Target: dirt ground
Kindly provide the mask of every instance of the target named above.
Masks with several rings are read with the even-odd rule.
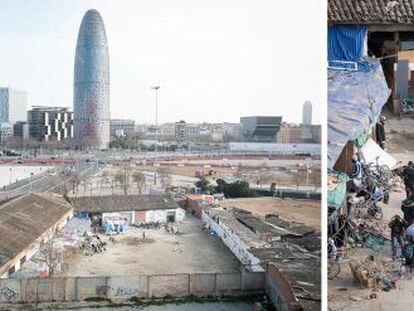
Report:
[[[229,199],[222,205],[230,207],[232,206],[247,210],[256,215],[264,217],[267,214],[273,214],[271,213],[279,214],[281,218],[291,221],[299,222],[310,226],[318,230],[321,230],[321,205],[320,201],[283,199],[270,197],[263,197],[259,198],[251,198]]]
[[[122,275],[133,274],[156,274],[210,272],[234,272],[239,271],[239,262],[221,241],[215,236],[210,235],[207,231],[202,231],[202,224],[200,220],[191,215],[187,215],[185,221],[178,224],[179,229],[183,235],[174,235],[164,232],[164,229],[156,230],[145,230],[146,240],[142,241],[142,230],[134,227],[129,227],[127,233],[115,237],[116,243],[109,242],[108,237],[103,236],[104,241],[108,242],[107,251],[91,256],[86,256],[80,253],[71,254],[65,261],[69,267],[67,271],[61,274],[68,276]]]

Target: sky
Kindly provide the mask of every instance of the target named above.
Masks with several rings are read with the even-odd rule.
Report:
[[[310,100],[313,104],[313,123],[320,124],[323,101],[321,89],[325,55],[322,42],[325,35],[320,31],[325,22],[319,1],[299,0],[279,1],[269,0],[119,0],[0,0],[0,85],[28,91],[28,105],[64,106],[73,107],[73,74],[76,40],[82,18],[88,9],[94,8],[100,11],[106,27],[110,57],[110,103],[111,117],[133,119],[140,123],[155,123],[155,95],[151,85],[160,84],[159,97],[159,122],[238,122],[241,116],[256,115],[281,115],[286,122],[300,123],[303,102]]]

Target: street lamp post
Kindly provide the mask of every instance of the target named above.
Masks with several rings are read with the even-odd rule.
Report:
[[[154,185],[158,184],[157,183],[157,159],[158,153],[157,155],[158,143],[158,91],[160,88],[159,84],[155,86],[152,86],[151,89],[155,90],[155,137],[154,156]]]

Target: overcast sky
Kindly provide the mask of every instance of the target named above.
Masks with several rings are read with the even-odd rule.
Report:
[[[107,32],[110,58],[111,82],[111,118],[131,118],[140,123],[153,123],[155,114],[154,94],[149,87],[155,83],[160,83],[159,122],[173,122],[183,119],[189,122],[238,122],[241,116],[254,115],[282,115],[287,122],[300,122],[303,101],[310,100],[313,104],[313,123],[320,123],[321,101],[321,72],[325,53],[322,49],[322,11],[318,1],[300,0],[279,1],[271,0],[140,0],[95,1],[81,0],[0,0],[0,85],[26,90],[28,94],[29,105],[72,106],[74,57],[77,35],[83,15],[90,8],[98,8],[103,18]]]

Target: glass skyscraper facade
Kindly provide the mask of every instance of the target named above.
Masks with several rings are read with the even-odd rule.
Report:
[[[0,88],[0,123],[8,123],[13,124],[22,121],[22,122],[27,121],[27,93],[24,91],[16,90],[9,87]]]
[[[81,24],[78,36],[76,51],[74,73],[74,137],[76,142],[81,145],[102,149],[108,148],[110,137],[110,111],[109,107],[110,87],[109,55],[105,28],[102,17],[98,11],[93,9],[86,12]]]

